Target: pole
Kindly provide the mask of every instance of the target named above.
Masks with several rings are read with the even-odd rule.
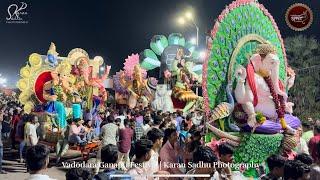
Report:
[[[196,45],[198,48],[199,44],[199,28],[196,24],[193,19],[191,21],[194,26],[195,26],[196,30]],[[196,94],[198,97],[198,84],[196,87]]]
[[[191,19],[192,24],[195,26],[196,30],[196,44],[198,48],[199,42],[199,27],[198,27],[193,19]]]
[[[198,48],[199,45],[199,30],[198,26],[194,25],[196,26],[196,44]]]

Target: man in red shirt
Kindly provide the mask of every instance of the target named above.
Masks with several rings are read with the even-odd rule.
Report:
[[[320,121],[317,121],[314,127],[314,137],[311,138],[308,145],[309,149],[309,152],[313,159],[318,159],[320,155],[317,152],[317,145],[320,141]]]
[[[118,162],[120,166],[125,171],[129,164],[130,163],[129,154],[131,148],[131,144],[133,137],[134,132],[132,131],[134,130],[129,127],[129,121],[128,119],[124,119],[124,128],[120,129],[119,134],[119,141],[118,145],[119,153]],[[123,166],[123,162],[126,166],[126,167],[124,167]]]
[[[16,109],[14,110],[13,111],[13,115],[11,123],[12,130],[11,135],[11,141],[12,149],[16,149],[15,145],[17,141],[16,141],[15,137],[17,124],[20,119],[20,116],[17,109]]]

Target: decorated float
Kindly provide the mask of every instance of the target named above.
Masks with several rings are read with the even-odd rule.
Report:
[[[225,8],[218,18],[211,32],[211,40],[207,47],[207,58],[205,61],[203,71],[203,88],[204,104],[208,119],[206,124],[211,133],[207,133],[207,140],[216,145],[221,141],[225,141],[237,147],[234,157],[235,163],[254,163],[262,165],[268,156],[277,153],[287,156],[296,145],[295,139],[293,135],[296,128],[300,126],[300,120],[296,117],[292,115],[292,109],[293,103],[289,102],[287,92],[292,85],[292,72],[288,67],[284,44],[277,26],[272,16],[264,6],[253,0],[239,0],[233,2]],[[244,175],[251,177],[258,177],[258,168],[249,168],[243,167]]]
[[[190,109],[201,105],[203,98],[197,95],[194,89],[202,83],[202,63],[200,60],[200,56],[195,45],[190,42],[186,42],[185,38],[180,33],[172,33],[167,37],[163,35],[156,35],[151,39],[150,46],[151,49],[145,49],[139,54],[133,54],[126,59],[123,70],[117,73],[114,77],[114,84],[118,103],[127,104],[130,108],[135,107],[135,99],[138,98],[142,103],[145,99],[150,102],[154,109],[172,112],[177,109],[180,109],[186,112]],[[157,69],[159,67],[159,79],[162,83],[157,84],[155,78],[147,78],[146,72]],[[133,79],[136,79],[138,72],[142,74],[138,78],[146,79],[143,81],[137,79],[137,88],[132,88]],[[147,95],[139,95],[140,90],[142,86],[143,94],[150,94],[148,98],[143,98]],[[133,73],[135,77],[131,77]]]
[[[173,104],[174,110],[180,109],[186,112],[191,109],[201,105],[202,101],[202,97],[198,96],[195,91],[196,86],[202,84],[202,64],[199,51],[195,44],[190,41],[186,41],[183,35],[179,33],[172,33],[167,37],[163,35],[156,35],[151,39],[150,46],[151,49],[146,49],[141,53],[140,62],[142,67],[148,70],[159,68],[159,75],[160,79],[165,79],[161,87],[160,86],[156,96],[160,100],[154,101],[153,106],[157,109],[166,106],[166,104]],[[165,92],[165,86],[167,85],[168,92]]]
[[[126,57],[123,69],[116,73],[113,77],[113,85],[115,92],[115,97],[117,104],[128,106],[131,109],[138,107],[144,108],[148,106],[149,102],[153,101],[156,88],[157,84],[157,80],[152,77],[147,77],[147,71],[139,65],[139,54],[131,54],[133,55]]]
[[[91,59],[85,50],[78,48],[72,49],[66,57],[61,56],[57,53],[55,44],[51,43],[47,54],[43,55],[36,53],[31,54],[28,61],[25,66],[20,69],[20,79],[17,84],[17,86],[21,92],[19,96],[19,100],[24,106],[25,113],[33,113],[39,116],[44,134],[42,138],[49,142],[57,142],[60,131],[67,126],[67,118],[75,119],[83,117],[83,112],[87,110],[94,115],[99,109],[103,107],[107,97],[107,93],[104,87],[104,82],[108,75],[110,70],[110,66],[106,67],[104,72],[100,72],[100,67],[104,62],[103,57],[97,56]]]

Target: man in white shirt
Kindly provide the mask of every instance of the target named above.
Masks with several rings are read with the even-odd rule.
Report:
[[[131,163],[132,168],[127,171],[129,172],[127,172],[133,179],[140,180],[148,180],[148,178],[147,174],[151,172],[147,172],[148,168],[146,167],[145,163],[150,160],[151,149],[153,145],[152,141],[145,139],[139,139],[135,144],[135,160],[134,158],[132,165]]]
[[[143,133],[145,136],[150,129],[150,125],[149,124],[151,120],[151,117],[150,116],[146,116],[143,118],[143,122],[144,120],[142,127],[141,125],[143,132]]]
[[[148,172],[151,172],[149,173],[153,174],[159,171],[159,152],[162,145],[164,133],[159,129],[155,128],[153,128],[147,132],[147,138],[153,142],[153,145],[151,151],[151,158],[146,162],[146,166],[148,169],[147,173]]]
[[[30,124],[26,124],[25,129],[25,138],[26,146],[35,146],[38,142],[38,138],[36,130],[39,125],[37,116],[31,115],[30,116],[31,123]]]
[[[125,128],[124,124],[124,120],[126,117],[124,113],[123,109],[120,109],[119,111],[119,115],[115,117],[115,119],[119,118],[121,120],[119,128],[121,129]]]
[[[155,128],[153,128],[149,130],[147,134],[147,138],[153,142],[153,145],[151,149],[150,156],[151,156],[149,160],[146,163],[145,161],[145,166],[149,174],[160,174],[164,175],[166,174],[170,174],[169,172],[165,171],[160,171],[159,160],[159,152],[162,146],[164,134],[161,129]],[[149,178],[147,179],[151,179],[153,178]]]
[[[42,145],[36,145],[31,147],[27,150],[26,157],[26,162],[29,170],[30,176],[25,180],[56,180],[51,178],[47,175],[45,175],[45,172],[47,168],[47,166],[49,162],[49,151],[46,146]]]

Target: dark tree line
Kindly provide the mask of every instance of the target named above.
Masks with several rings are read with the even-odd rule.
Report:
[[[309,117],[316,119],[320,119],[320,45],[318,41],[313,37],[307,37],[302,35],[298,35],[300,36],[289,37],[285,39],[285,44],[288,62],[288,63],[295,71],[296,75],[295,84],[289,92],[289,100],[295,103],[294,110],[294,114],[304,121]]]

